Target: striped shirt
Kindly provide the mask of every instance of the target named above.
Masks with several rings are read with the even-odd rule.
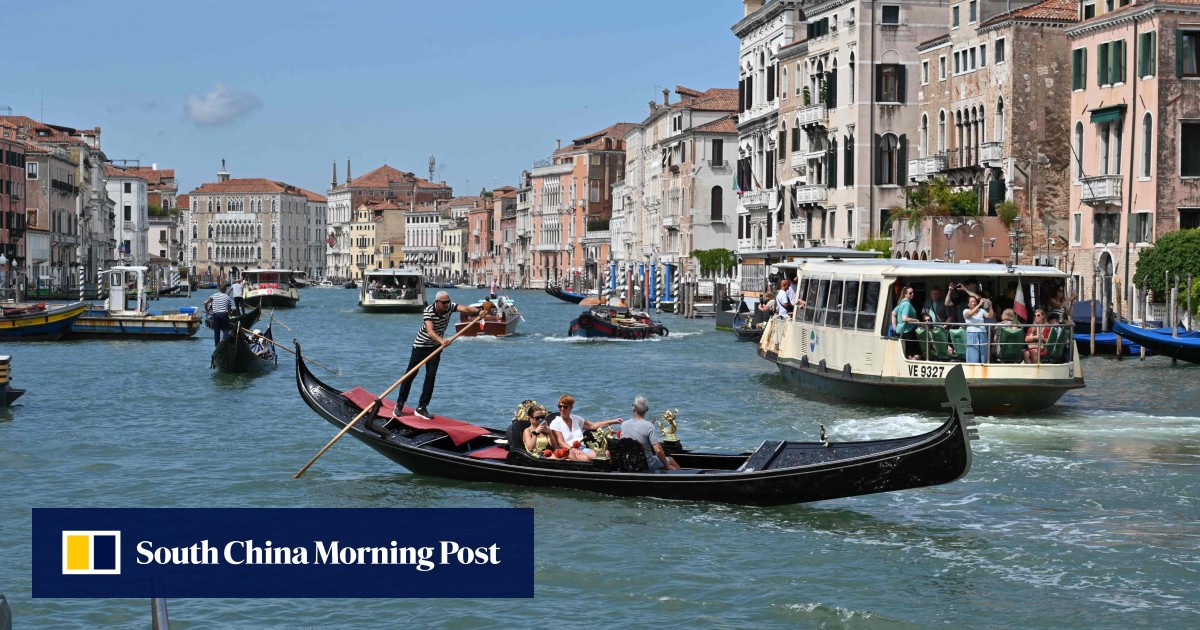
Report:
[[[211,313],[229,313],[232,309],[232,299],[226,294],[222,292],[218,292],[209,297],[209,301],[211,301]]]
[[[425,321],[432,321],[434,330],[439,337],[444,337],[452,314],[456,312],[458,304],[451,302],[445,314],[439,315],[436,310],[436,303],[431,303],[424,309],[422,324],[413,344],[414,347],[436,347],[440,344],[429,335],[425,326]]]

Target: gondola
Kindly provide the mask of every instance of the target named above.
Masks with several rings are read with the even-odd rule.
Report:
[[[616,495],[768,506],[818,501],[943,484],[959,479],[970,470],[972,455],[969,440],[977,438],[970,397],[960,365],[950,370],[945,385],[950,402],[950,418],[935,430],[916,436],[883,440],[838,443],[765,440],[756,450],[738,453],[679,450],[671,455],[684,467],[680,471],[647,473],[640,445],[625,437],[610,446],[614,458],[580,462],[534,458],[519,447],[520,423],[510,426],[511,438],[506,432],[441,417],[429,421],[409,414],[398,420],[393,414],[395,401],[382,401],[380,412],[353,424],[348,433],[413,473],[474,482],[492,482],[541,487],[557,487]],[[297,359],[295,367],[296,382],[300,395],[313,410],[341,430],[378,399],[360,387],[345,393],[324,383],[311,373],[303,360]],[[295,342],[296,356],[301,356],[301,345]]]
[[[667,336],[670,332],[660,321],[652,319],[648,314],[631,310],[625,307],[597,305],[585,311],[572,321],[569,327],[568,336],[574,337],[628,339],[643,339],[655,336]]]
[[[1129,324],[1125,319],[1114,317],[1113,330],[1115,334],[1139,344],[1149,350],[1161,355],[1193,363],[1200,363],[1200,335],[1190,331],[1178,332],[1172,337],[1171,328],[1143,328]]]
[[[243,311],[242,315],[231,315],[229,319],[229,324],[231,330],[235,330],[239,327],[248,329],[252,328],[261,316],[261,307],[256,306]],[[206,323],[207,327],[211,328],[211,323]]]
[[[757,343],[761,338],[765,324],[756,323],[754,318],[750,312],[744,312],[735,316],[732,323],[732,327],[738,341],[748,341]]]
[[[545,288],[545,292],[557,298],[570,303],[579,304],[587,296],[568,291],[560,287],[554,285],[550,285]]]
[[[1094,336],[1096,355],[1117,355],[1117,334],[1112,332],[1096,332]],[[1092,335],[1087,332],[1081,333],[1075,332],[1072,337],[1081,356],[1087,356],[1091,355]],[[1127,339],[1122,339],[1121,352],[1122,356],[1132,356],[1141,354],[1142,346]],[[1146,355],[1153,355],[1154,352],[1147,350]]]
[[[275,369],[278,362],[277,353],[272,343],[273,339],[272,329],[269,325],[262,336],[271,341],[255,343],[253,334],[243,328],[237,328],[218,344],[212,355],[211,366],[221,372],[231,373],[259,374]],[[262,351],[257,351],[255,346],[261,344]]]

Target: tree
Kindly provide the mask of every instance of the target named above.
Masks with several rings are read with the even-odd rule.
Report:
[[[878,257],[885,258],[890,258],[892,254],[892,244],[890,239],[886,238],[873,238],[860,241],[853,248],[859,251],[876,251],[881,253]]]
[[[693,250],[689,255],[697,260],[699,264],[701,276],[710,276],[717,272],[731,270],[736,267],[736,257],[735,252],[722,248],[708,250]]]
[[[1013,200],[1005,200],[996,204],[995,208],[997,215],[1002,221],[1006,228],[1011,228],[1012,223],[1019,214],[1019,209]]]
[[[1200,229],[1185,229],[1163,234],[1153,245],[1141,252],[1133,279],[1137,288],[1150,288],[1159,299],[1166,298],[1169,290],[1165,283],[1164,273],[1178,274],[1181,279],[1181,302],[1186,303],[1186,283],[1189,276],[1200,280]],[[1194,296],[1193,305],[1197,302]]]

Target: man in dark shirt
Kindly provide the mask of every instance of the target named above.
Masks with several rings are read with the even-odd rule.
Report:
[[[938,323],[945,323],[951,321],[950,316],[950,309],[946,306],[943,296],[941,288],[937,286],[930,287],[929,297],[921,311],[921,318],[923,322]]]
[[[452,313],[461,312],[473,317],[495,306],[489,302],[485,302],[482,308],[452,303],[448,293],[440,290],[435,297],[435,302],[424,309],[422,325],[414,340],[406,373],[411,370],[427,358],[433,355],[425,365],[425,377],[422,391],[415,414],[423,418],[432,419],[433,415],[428,411],[427,407],[432,397],[441,356],[440,352],[434,356],[435,351],[451,345],[451,339],[444,338]],[[416,374],[414,373],[402,383],[398,394],[397,415],[403,415],[403,409]]]

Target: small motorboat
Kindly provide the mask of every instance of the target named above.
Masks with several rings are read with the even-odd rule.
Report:
[[[455,331],[463,336],[509,336],[515,334],[518,324],[521,320],[521,314],[512,300],[504,296],[498,296],[492,313],[485,316],[479,324],[471,326],[468,325],[476,318],[460,312],[460,321],[455,324]],[[470,305],[479,309],[483,304],[483,300]]]
[[[574,304],[578,304],[584,300],[586,296],[562,288],[555,285],[550,285],[545,288],[546,293],[564,301],[569,302]]]
[[[0,341],[56,340],[62,337],[69,331],[76,320],[84,314],[88,307],[86,302],[78,302],[62,305],[47,305],[44,301],[32,304],[5,303],[0,308]]]
[[[632,339],[643,339],[655,336],[667,336],[670,332],[660,321],[652,319],[649,315],[643,312],[633,311],[625,307],[597,305],[585,311],[572,321],[567,335],[574,337]]]

